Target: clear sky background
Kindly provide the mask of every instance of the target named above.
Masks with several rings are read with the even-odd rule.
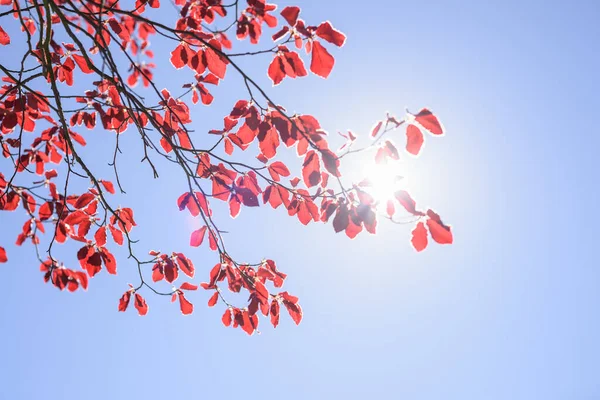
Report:
[[[182,317],[176,304],[146,293],[151,312],[143,319],[133,311],[117,313],[117,302],[129,281],[135,282],[134,265],[120,257],[118,278],[102,274],[92,280],[88,292],[65,294],[44,283],[30,246],[17,249],[12,245],[24,216],[0,213],[0,243],[10,250],[10,263],[0,266],[4,284],[1,293],[0,399],[125,399],[186,398],[303,399],[311,398],[382,399],[600,399],[600,316],[600,264],[595,253],[600,195],[597,163],[600,53],[600,2],[505,1],[397,1],[360,2],[330,1],[299,1],[305,20],[315,23],[328,19],[349,36],[346,46],[335,53],[337,64],[329,80],[312,77],[271,88],[265,73],[270,57],[247,61],[250,73],[259,76],[279,103],[293,111],[314,114],[330,132],[349,128],[363,135],[387,110],[402,116],[404,108],[431,107],[448,130],[444,138],[427,137],[423,155],[414,161],[416,178],[410,187],[419,203],[435,208],[454,229],[454,246],[433,245],[418,255],[410,246],[410,228],[382,223],[376,236],[361,235],[353,242],[322,224],[305,227],[282,211],[245,209],[234,222],[221,214],[230,249],[242,259],[274,258],[289,277],[285,287],[300,297],[305,316],[301,326],[295,326],[286,314],[276,331],[263,322],[261,335],[248,336],[241,331],[221,326],[222,307],[207,308],[208,292],[190,294],[197,311],[190,317]],[[141,250],[185,251],[195,261],[198,281],[204,280],[216,257],[206,250],[187,247],[194,223],[176,209],[175,200],[186,186],[163,169],[161,181],[152,181],[148,167],[138,164],[139,156],[133,149],[121,164],[132,172],[124,180],[129,194],[122,204],[135,206]],[[215,108],[194,107],[194,126],[199,135],[215,127],[242,92],[237,80],[215,91]],[[166,68],[169,47],[157,45],[155,51]],[[159,77],[167,87],[173,74],[164,68]],[[103,159],[96,166],[111,175]],[[404,131],[396,133],[397,143],[403,143]],[[1,60],[10,56],[0,48]]]

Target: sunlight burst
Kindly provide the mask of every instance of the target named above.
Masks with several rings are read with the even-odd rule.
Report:
[[[395,163],[383,164],[377,164],[373,163],[364,168],[363,173],[367,178],[364,180],[369,182],[369,185],[363,188],[373,197],[376,202],[382,203],[394,198],[394,193],[401,189],[405,189],[406,186],[404,177],[399,170],[399,164]]]

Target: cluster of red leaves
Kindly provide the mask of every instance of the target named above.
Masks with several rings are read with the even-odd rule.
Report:
[[[299,324],[302,318],[302,309],[298,302],[298,298],[291,295],[286,291],[273,294],[268,291],[266,285],[269,281],[275,288],[281,288],[287,275],[278,270],[273,260],[264,260],[257,269],[247,265],[235,266],[231,260],[216,264],[210,272],[210,282],[200,284],[206,290],[213,290],[214,292],[208,303],[210,307],[214,306],[221,295],[218,283],[226,280],[228,289],[232,292],[240,292],[242,288],[249,292],[249,305],[242,309],[229,305],[223,314],[222,321],[225,326],[241,327],[244,331],[251,335],[257,329],[259,321],[257,314],[259,310],[265,317],[269,316],[272,324],[275,328],[279,322],[279,304],[283,303],[295,323]]]
[[[424,138],[421,130],[414,122],[418,123],[424,129],[434,135],[444,135],[444,129],[435,116],[427,109],[423,109],[411,118],[407,128],[406,134],[407,138],[406,149],[410,154],[417,155],[420,151],[421,147],[424,142]]]
[[[438,214],[431,210],[427,210],[427,216],[426,225],[433,239],[440,244],[450,244],[453,242],[453,238],[450,227],[444,224]],[[412,233],[412,237],[411,241],[414,247],[418,251],[422,251],[426,247],[428,242],[427,235],[427,230],[423,222],[419,222]]]
[[[17,238],[16,245],[21,245],[28,239],[35,245],[40,244],[39,233],[46,233],[45,224],[53,223],[53,239],[58,243],[65,243],[69,238],[86,244],[76,253],[82,267],[91,278],[102,269],[102,264],[110,274],[116,274],[116,259],[106,247],[106,229],[110,230],[116,243],[123,244],[123,233],[128,225],[134,226],[133,211],[127,208],[118,211],[119,222],[115,216],[107,225],[100,225],[98,211],[100,189],[92,188],[80,195],[71,194],[66,197],[58,191],[54,180],[58,175],[56,170],[48,168],[47,164],[60,164],[64,158],[71,155],[69,140],[84,147],[87,143],[82,136],[70,129],[65,132],[59,123],[51,117],[48,98],[38,92],[32,92],[22,95],[16,90],[14,80],[3,78],[6,83],[0,90],[5,99],[0,104],[0,117],[2,133],[7,136],[18,127],[27,132],[34,132],[38,120],[42,120],[52,125],[40,133],[16,161],[15,172],[24,172],[33,164],[35,172],[42,180],[32,182],[35,186],[48,188],[48,196],[42,197],[31,189],[10,185],[0,172],[0,210],[15,211],[21,203],[28,216]],[[80,287],[87,288],[88,283],[87,276],[81,272],[58,266],[56,262],[49,258],[40,265],[46,281],[50,281],[58,288],[73,291]],[[54,70],[58,79],[70,86],[75,63],[86,73],[85,64],[72,45],[63,44],[66,54],[61,46],[54,46],[57,65]],[[71,127],[83,123],[89,130],[95,126],[96,112],[80,112],[74,113],[70,121]],[[11,158],[11,148],[21,148],[21,139],[7,138],[2,142],[3,157]],[[100,179],[99,184],[105,192],[114,194],[114,185],[109,181]],[[94,102],[96,110],[104,117],[103,121],[109,121],[99,104]],[[0,261],[5,262],[7,257],[3,248]],[[90,233],[92,226],[98,227],[92,238]],[[101,95],[88,93],[88,100]]]
[[[199,285],[211,293],[209,308],[221,301],[227,306],[221,320],[225,326],[239,327],[250,335],[258,329],[260,313],[277,327],[282,304],[297,325],[303,317],[298,298],[281,289],[286,277],[271,259],[255,264],[238,263],[224,250],[221,232],[215,227],[210,201],[227,201],[231,218],[238,216],[243,206],[252,207],[269,204],[274,209],[281,207],[303,224],[332,221],[333,229],[353,238],[364,230],[374,235],[384,205],[384,214],[392,220],[400,207],[416,220],[411,242],[418,252],[426,248],[429,236],[439,244],[453,243],[452,231],[431,208],[421,212],[408,192],[399,189],[392,198],[382,202],[370,195],[368,178],[345,189],[341,184],[341,151],[349,152],[358,137],[350,131],[337,153],[330,149],[328,135],[314,116],[302,114],[291,115],[267,98],[267,106],[259,106],[248,85],[250,100],[239,100],[223,121],[223,128],[209,131],[218,141],[210,151],[197,151],[187,128],[192,121],[190,108],[183,96],[191,92],[191,103],[212,104],[214,97],[206,85],[219,86],[231,65],[240,70],[227,52],[233,46],[225,31],[206,30],[206,25],[226,17],[233,8],[219,0],[174,0],[181,10],[172,32],[179,40],[168,57],[174,68],[193,72],[193,81],[182,86],[188,91],[179,97],[164,89],[156,92],[160,99],[155,106],[133,107],[126,91],[142,82],[143,87],[154,88],[154,68],[149,36],[169,29],[143,16],[147,8],[160,8],[160,0],[136,0],[134,10],[124,10],[117,0],[109,4],[90,2],[78,4],[90,15],[102,15],[103,24],[97,25],[61,0],[52,3],[51,29],[46,50],[40,45],[31,52],[37,62],[48,65],[40,75],[47,83],[73,86],[78,74],[95,76],[92,88],[73,98],[77,107],[68,118],[57,111],[55,95],[28,90],[12,76],[3,76],[0,91],[0,142],[3,157],[14,162],[15,174],[27,171],[41,178],[30,186],[18,186],[0,172],[0,211],[16,211],[21,204],[27,217],[17,238],[17,246],[28,240],[36,246],[49,224],[53,243],[79,242],[76,254],[81,270],[68,269],[50,255],[40,263],[45,280],[61,290],[87,289],[89,280],[105,269],[108,274],[117,275],[117,260],[107,246],[109,235],[115,245],[133,245],[129,235],[136,224],[132,208],[111,208],[106,195],[116,193],[113,183],[89,176],[93,185],[83,193],[60,193],[55,182],[59,173],[48,165],[77,161],[76,146],[86,146],[84,137],[72,129],[101,127],[120,135],[134,125],[139,131],[156,130],[161,134],[160,146],[168,156],[184,150],[195,156],[191,176],[209,185],[211,189],[191,188],[177,199],[177,206],[202,222],[190,237],[190,247],[199,247],[206,241],[211,250],[218,252],[220,261],[209,271],[209,280]],[[275,86],[285,79],[307,76],[308,71],[327,79],[336,63],[325,43],[342,48],[347,37],[327,21],[311,26],[299,17],[301,9],[290,5],[279,12],[284,25],[271,36],[273,48],[256,53],[275,53],[266,71]],[[437,136],[445,133],[441,124],[428,108],[399,120],[391,116],[376,123],[370,134],[376,149],[375,162],[384,165],[402,157],[391,139],[382,136],[406,123],[406,152],[417,156],[424,142],[423,130]],[[246,0],[247,5],[234,19],[235,37],[257,45],[265,28],[277,28],[276,6],[263,0]],[[166,253],[150,251],[152,282],[174,284],[181,275],[194,280],[196,269],[191,259],[179,252]],[[146,315],[149,307],[139,291],[148,284],[140,270],[140,284],[127,290],[119,300],[118,311],[126,311],[132,297],[139,315]],[[108,76],[96,66],[97,57],[112,48],[124,53],[128,61],[127,76],[109,64]],[[218,157],[214,150],[221,142],[226,155],[258,146],[259,168]],[[190,282],[184,282],[167,293],[185,315],[192,314],[194,307],[185,294],[200,287]],[[22,13],[12,1],[0,0],[0,6],[11,5],[23,31],[31,35],[45,27]],[[303,161],[297,177],[277,156],[282,146],[294,148]],[[240,307],[230,304],[224,296],[224,286],[232,293],[248,292],[247,305]],[[54,31],[62,26],[74,42],[58,44],[54,39]],[[69,31],[68,24],[77,25],[84,37],[93,38],[88,46]],[[46,124],[27,147],[23,133],[35,133],[39,122]],[[10,45],[11,39],[0,25],[0,46]],[[0,264],[9,261],[5,249],[0,246]],[[306,68],[300,52],[310,56],[310,67]],[[341,191],[331,188],[334,182],[340,183]]]
[[[62,266],[58,268],[51,260],[47,260],[40,265],[40,271],[44,272],[44,282],[52,281],[53,284],[62,291],[66,288],[69,292],[74,292],[81,286],[85,291],[88,286],[88,277],[85,272],[68,269]]]
[[[152,279],[155,283],[164,279],[169,283],[173,283],[179,276],[179,270],[190,278],[194,277],[195,270],[192,261],[183,254],[181,253],[172,253],[171,256],[153,251],[149,254],[156,257],[156,261],[152,269]]]
[[[276,10],[277,6],[273,4],[268,4],[263,0],[247,0],[248,6],[240,15],[237,21],[237,26],[236,35],[239,40],[242,40],[249,36],[251,44],[257,44],[262,34],[262,25],[265,24],[271,28],[275,27],[277,24],[277,19],[270,12]]]
[[[88,276],[93,277],[101,270],[103,265],[110,274],[116,274],[116,259],[106,247],[107,239],[106,229],[110,230],[114,241],[119,245],[123,244],[123,232],[129,231],[134,224],[132,209],[126,208],[117,211],[118,219],[114,215],[109,224],[105,225],[99,224],[98,207],[98,191],[93,188],[79,196],[71,195],[66,198],[57,192],[53,179],[58,175],[53,169],[44,173],[45,180],[39,182],[49,189],[50,199],[39,205],[33,195],[26,189],[18,188],[4,194],[0,201],[0,210],[15,211],[21,203],[28,216],[17,238],[16,245],[20,245],[28,239],[35,245],[40,244],[38,233],[45,233],[45,223],[55,224],[54,239],[57,243],[64,243],[69,239],[86,244],[76,254],[82,268],[88,275],[62,267],[50,258],[42,263],[41,271],[45,272],[45,281],[51,280],[56,287],[73,291],[80,286],[86,289],[88,284]],[[108,181],[100,181],[109,193],[112,189],[112,184]],[[6,262],[7,258],[3,248],[0,252],[0,262]],[[0,173],[0,187],[5,186],[6,182]],[[92,236],[92,226],[98,227]]]
[[[424,142],[424,137],[421,128],[436,136],[444,135],[444,128],[435,115],[428,108],[423,108],[416,114],[407,113],[406,119],[398,121],[395,117],[388,115],[386,120],[377,122],[371,131],[371,138],[375,139],[382,133],[384,133],[384,126],[392,125],[395,129],[405,123],[407,124],[406,137],[406,151],[414,156],[418,155]],[[391,141],[386,141],[383,146],[379,148],[376,158],[376,162],[379,163],[385,162],[388,158],[395,160],[399,159],[398,151]],[[349,136],[343,135],[347,140],[340,150],[353,143],[357,139],[350,131]]]
[[[131,295],[134,294],[134,305],[138,312],[140,316],[146,315],[149,309],[149,308],[144,298],[138,293],[136,291],[130,284],[131,289],[125,292],[121,298],[120,298],[118,307],[118,311],[124,312],[127,308],[131,299]]]
[[[411,242],[414,248],[419,252],[425,249],[428,243],[426,225],[435,242],[442,244],[450,244],[454,241],[450,226],[444,224],[438,214],[430,209],[425,212],[417,210],[416,203],[412,198],[409,193],[404,190],[398,190],[394,195],[394,199],[387,200],[386,207],[386,213],[390,219],[396,214],[395,200],[411,215],[417,218],[417,226],[413,229]],[[434,135],[438,136],[444,134],[444,129],[438,119],[429,109],[424,108],[416,114],[408,113],[405,119],[400,121],[388,115],[387,121],[377,121],[371,132],[371,136],[374,140],[385,132],[384,126],[392,125],[394,129],[407,122],[407,137],[406,148],[407,152],[413,155],[418,155],[424,140],[423,135],[419,126]],[[377,164],[385,163],[390,159],[399,160],[399,152],[392,142],[387,140],[378,149],[375,158]],[[358,186],[369,186],[369,181],[365,180]],[[356,140],[355,136],[350,133],[350,142]],[[425,223],[421,220],[426,218]]]
[[[44,172],[44,180],[37,182],[48,188],[50,198],[39,205],[31,192],[23,188],[17,188],[4,193],[0,201],[0,210],[15,211],[21,203],[28,216],[17,238],[16,245],[20,245],[29,239],[35,245],[40,244],[39,233],[45,233],[45,223],[55,224],[54,239],[57,243],[64,243],[69,239],[84,243],[77,253],[77,258],[83,270],[87,271],[87,276],[83,277],[80,272],[60,267],[50,258],[42,263],[41,269],[45,273],[45,280],[50,281],[61,290],[66,287],[71,291],[77,290],[79,282],[83,288],[87,288],[87,277],[94,277],[104,266],[109,274],[117,274],[116,259],[106,246],[107,242],[107,228],[116,244],[122,245],[124,232],[129,232],[135,224],[132,210],[128,208],[118,209],[106,225],[101,224],[98,212],[99,202],[99,191],[93,187],[81,195],[70,195],[66,197],[59,193],[53,180],[58,175],[54,169]],[[109,193],[114,193],[113,184],[107,180],[98,182]],[[7,183],[0,172],[0,188],[6,187]],[[6,254],[3,248],[0,254],[0,262],[6,262]],[[96,228],[92,236],[92,227]]]
[[[241,174],[227,167],[222,163],[212,164],[210,154],[200,154],[197,169],[198,176],[212,180],[212,198],[229,202],[231,217],[237,216],[241,205],[255,207],[259,205],[258,197],[262,195],[263,204],[269,203],[274,209],[283,204],[291,215],[297,215],[300,221],[306,225],[312,220],[319,221],[320,217],[315,200],[323,194],[330,176],[339,177],[339,159],[328,147],[324,132],[316,119],[309,115],[298,115],[288,118],[278,110],[260,113],[256,106],[246,100],[239,100],[231,112],[224,120],[224,128],[220,130],[213,130],[208,133],[222,135],[226,154],[233,154],[234,145],[244,151],[257,140],[260,153],[257,158],[265,164],[272,180],[267,180],[267,186],[260,187],[258,174],[254,171]],[[302,168],[302,176],[307,189],[321,184],[317,194],[310,194],[306,189],[296,188],[299,182],[296,177],[290,181],[291,188],[286,186],[281,181],[281,177],[290,177],[290,171],[282,161],[269,162],[276,154],[281,142],[287,147],[296,146],[297,155],[305,157]]]
[[[306,53],[311,55],[310,71],[321,77],[327,78],[331,72],[335,62],[334,58],[321,43],[320,39],[340,47],[344,45],[346,38],[344,34],[334,28],[328,20],[317,26],[307,26],[303,20],[299,18],[300,8],[293,6],[288,6],[280,12],[288,24],[272,36],[274,41],[287,37],[294,40],[297,49],[304,47]],[[307,72],[298,52],[291,50],[285,45],[280,45],[275,56],[268,69],[268,75],[276,86],[287,76],[293,78],[306,76]]]

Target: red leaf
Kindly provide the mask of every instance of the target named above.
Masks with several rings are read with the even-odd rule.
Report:
[[[275,42],[282,38],[282,37],[290,31],[290,29],[288,26],[284,26],[283,28],[276,33],[272,35],[272,40]]]
[[[273,158],[276,154],[277,148],[280,144],[279,136],[276,129],[269,124],[264,122],[261,123],[258,135],[259,145],[262,154],[269,159]]]
[[[369,233],[374,234],[376,233],[377,223],[377,218],[375,213],[373,209],[370,205],[362,204],[357,207],[355,215],[358,217],[357,221],[354,223],[360,224],[359,220],[363,222],[365,228]],[[351,220],[357,218],[351,216]]]
[[[134,220],[133,215],[133,210],[130,208],[122,208],[119,213],[119,217],[122,219],[125,224],[124,229],[128,232],[130,231],[132,227],[137,225]],[[119,220],[119,225],[124,225],[120,222]]]
[[[376,137],[380,130],[383,124],[383,121],[380,121],[376,123],[371,132],[371,136],[372,138]]]
[[[280,14],[283,16],[290,26],[294,27],[295,26],[300,12],[300,8],[296,6],[287,6],[282,10]]]
[[[238,119],[246,115],[249,107],[248,101],[244,100],[238,100],[235,105],[233,109],[230,114],[230,118]]]
[[[283,299],[292,303],[297,303],[299,299],[298,298],[298,297],[291,295],[286,291],[281,293],[280,294],[280,295]]]
[[[232,319],[232,312],[230,308],[227,308],[224,313],[222,317],[222,321],[225,326],[228,327],[231,325]]]
[[[88,205],[95,197],[92,193],[87,192],[78,197],[78,198],[74,205],[75,208],[80,209]]]
[[[188,209],[192,216],[196,217],[200,214],[200,210],[192,193],[186,192],[179,197],[177,203],[180,211],[186,208]],[[196,196],[196,198],[199,202],[202,207],[203,205],[201,201],[205,199],[201,196]]]
[[[202,192],[196,192],[195,195],[197,201],[200,206],[201,210],[208,216],[211,216],[211,211],[209,208],[208,203],[206,198]]]
[[[288,64],[292,68],[293,74],[288,73],[288,77],[289,76],[293,77],[291,78],[307,76],[308,74],[305,68],[304,63],[297,52],[293,51],[289,51],[291,52],[284,53],[284,60],[283,62]]]
[[[254,323],[252,322],[254,318],[251,319],[250,315],[249,315],[248,311],[243,311],[241,314],[241,321],[240,325],[245,332],[249,335],[253,335],[255,328],[256,328]],[[252,317],[256,317],[254,314]]]
[[[12,191],[7,194],[4,194],[4,198],[0,204],[0,209],[7,211],[15,211],[18,206],[20,202],[21,198],[15,191]]]
[[[339,47],[343,46],[347,37],[341,32],[337,30],[331,25],[329,21],[327,21],[320,24],[316,31],[316,35],[329,42]]]
[[[116,194],[115,193],[114,185],[110,181],[100,180],[99,182],[103,185],[106,190],[107,191],[112,194]]]
[[[122,245],[124,241],[124,237],[122,231],[112,225],[109,225],[109,229],[111,233],[113,239],[116,244],[121,245]]]
[[[171,56],[170,60],[172,64],[175,68],[180,69],[184,67],[187,63],[188,61],[187,57],[187,53],[184,44],[180,44],[171,52]]]
[[[345,231],[346,235],[351,239],[354,239],[362,230],[362,226],[361,224],[357,224],[352,221],[352,219],[350,219],[350,220],[347,227]]]
[[[104,247],[106,243],[107,236],[106,234],[106,230],[104,226],[101,226],[97,231],[94,236],[96,243],[97,247]]]
[[[74,60],[79,67],[83,73],[88,74],[93,73],[94,71],[88,67],[87,63],[85,59],[82,55],[76,54],[71,54]]]
[[[164,270],[163,266],[158,263],[157,263],[153,265],[152,274],[152,281],[157,282],[163,279],[164,279]]]
[[[274,181],[280,181],[280,176],[286,177],[290,175],[290,172],[286,165],[280,161],[276,161],[269,166],[268,169],[269,172]]]
[[[271,304],[270,311],[271,316],[270,318],[274,328],[276,328],[279,322],[279,318],[280,312],[279,314],[280,309],[279,302],[275,299],[274,299]]]
[[[220,79],[224,79],[226,71],[226,63],[215,51],[208,47],[207,47],[205,51],[205,55],[208,69],[215,75]]]
[[[217,292],[215,292],[211,297],[208,302],[208,306],[211,307],[215,306],[217,302],[219,297],[219,293]]]
[[[415,228],[412,232],[412,237],[411,242],[416,251],[419,252],[425,249],[428,241],[427,236],[427,231],[423,222],[419,222]]]
[[[419,113],[415,115],[415,119],[420,124],[426,129],[433,134],[438,135],[443,135],[444,131],[443,127],[436,117],[427,108],[423,108]]]
[[[198,286],[187,282],[184,282],[180,287],[180,289],[185,290],[187,290],[194,291],[198,289]]]
[[[149,308],[148,307],[145,300],[142,296],[137,293],[135,293],[135,300],[134,304],[136,309],[137,309],[140,316],[143,316],[147,314]]]
[[[39,217],[40,221],[48,220],[52,216],[53,212],[53,203],[47,202],[40,207],[39,211]]]
[[[204,73],[206,69],[206,63],[204,55],[203,57],[203,52],[204,51],[200,50],[198,52],[193,55],[192,56],[189,61],[189,66],[193,69],[200,75]]]
[[[180,308],[183,315],[188,315],[193,313],[193,304],[188,301],[185,297],[184,293],[180,291],[179,290],[178,295],[180,304]]]
[[[127,311],[126,310],[130,301],[132,291],[131,290],[127,290],[120,299],[119,301],[119,305],[118,310],[121,312]]]
[[[387,215],[391,218],[395,213],[395,207],[393,201],[394,200],[388,200],[387,203],[386,207],[386,211]]]
[[[2,247],[0,247],[0,263],[6,263],[8,261],[6,252],[4,248]]]
[[[338,177],[341,175],[338,168],[339,168],[340,163],[339,159],[334,153],[327,149],[321,151],[322,158],[325,169],[333,176]]]
[[[88,284],[88,277],[84,272],[80,271],[76,271],[75,274],[77,278],[77,279],[81,285],[81,287],[85,290],[87,290]]]
[[[263,201],[266,205],[267,202],[275,209],[285,202],[287,203],[289,196],[289,192],[285,189],[281,187],[275,185],[271,185],[267,187],[263,193]]]
[[[89,256],[89,251],[92,248],[88,248],[88,258],[82,261],[80,258],[80,262],[87,272],[90,277],[94,277],[101,269],[102,262],[102,258],[101,253],[95,252]],[[79,251],[78,256],[79,258]]]
[[[113,275],[117,274],[116,261],[116,260],[113,254],[109,252],[106,248],[100,248],[101,252],[100,254],[105,266],[108,273]]]
[[[424,213],[416,210],[416,203],[411,197],[409,193],[403,190],[399,190],[394,193],[394,195],[397,200],[407,211],[413,215],[418,216],[424,216]]]
[[[276,55],[269,65],[268,70],[268,74],[269,78],[273,81],[273,85],[278,85],[285,77],[285,73],[282,61],[280,56]]]
[[[349,213],[347,208],[345,204],[342,204],[338,206],[333,222],[333,226],[336,233],[343,231],[348,227],[349,222]]]
[[[266,304],[269,300],[270,296],[268,291],[264,284],[259,280],[258,280],[254,282],[254,286],[257,296],[258,301],[261,303],[265,303]]]
[[[399,160],[399,155],[398,151],[392,142],[388,140],[386,140],[384,146],[385,149],[388,156],[394,160]]]
[[[209,248],[214,251],[215,251],[218,249],[218,245],[217,238],[215,234],[212,230],[209,230],[209,235],[208,233],[209,239]]]
[[[310,150],[306,155],[303,163],[302,174],[305,185],[310,188],[316,185],[321,181],[320,166],[319,159],[317,154],[314,150]]]
[[[236,187],[236,191],[238,195],[241,195],[242,204],[243,204],[248,207],[258,207],[259,203],[258,198],[254,191],[248,188]],[[248,185],[250,186],[249,182]]]
[[[177,253],[177,257],[176,257],[179,267],[188,277],[193,278],[195,274],[195,268],[191,260],[186,257],[181,253]]]
[[[91,227],[91,223],[90,219],[86,218],[79,224],[79,227],[77,231],[78,236],[83,237],[87,236]]]
[[[419,128],[412,124],[409,124],[406,131],[407,139],[406,149],[410,154],[417,155],[421,149],[424,139],[423,135]]]
[[[190,241],[190,245],[193,247],[199,247],[202,243],[204,239],[205,233],[208,227],[204,226],[203,227],[197,230],[192,233]]]
[[[232,194],[229,200],[229,203],[230,215],[232,218],[236,218],[240,211],[241,207],[241,202],[237,195],[233,194]]]
[[[300,305],[283,299],[283,303],[286,308],[287,308],[288,312],[293,320],[296,324],[297,325],[301,322],[303,314]]]
[[[37,205],[37,204],[34,198],[27,192],[22,192],[23,202],[23,207],[28,211],[33,214]]]
[[[315,41],[313,42],[312,51],[311,66],[310,68],[313,73],[324,78],[328,77],[333,68],[335,61],[333,57],[320,43]]]
[[[86,245],[78,250],[77,254],[77,258],[79,261],[82,268],[85,268],[85,263],[87,262],[87,258],[92,254],[93,248],[89,246]]]
[[[0,45],[6,45],[10,44],[10,39],[9,35],[5,32],[1,26],[0,27]]]
[[[167,261],[165,265],[164,266],[164,275],[167,282],[172,283],[178,278],[178,274],[179,274],[177,265],[171,260],[167,258],[166,262]]]
[[[444,224],[441,220],[438,214],[437,214],[431,210],[427,210],[427,215],[429,218],[426,222],[430,233],[432,237],[437,243],[442,244],[453,244],[453,236],[450,227]]]
[[[224,140],[224,146],[226,154],[231,155],[233,155],[232,154],[234,150],[233,144],[231,140],[232,139],[230,139],[226,137]]]

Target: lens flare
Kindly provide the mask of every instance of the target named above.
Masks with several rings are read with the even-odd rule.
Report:
[[[368,165],[364,168],[363,175],[367,177],[365,181],[369,183],[364,188],[374,199],[377,202],[382,203],[393,198],[396,191],[401,189],[405,189],[405,181],[404,177],[399,170],[400,165],[396,163],[380,164],[373,163]]]

